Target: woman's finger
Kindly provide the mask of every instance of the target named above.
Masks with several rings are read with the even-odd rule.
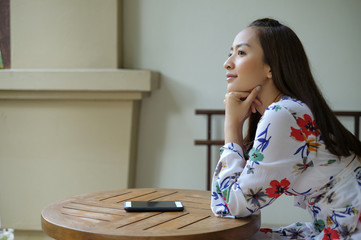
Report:
[[[254,104],[253,105],[252,103],[251,108],[252,113],[256,113],[256,108]]]
[[[251,93],[245,92],[230,92],[226,94],[226,99],[228,98],[232,98],[238,100],[244,101],[248,96]]]
[[[261,106],[262,104],[262,103],[257,97],[254,101],[254,102],[256,105]]]
[[[257,96],[258,96],[259,91],[261,90],[261,86],[257,86],[257,87],[253,89],[246,99],[245,101],[249,103],[249,104],[255,101]]]

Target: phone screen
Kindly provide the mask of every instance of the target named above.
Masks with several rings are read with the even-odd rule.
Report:
[[[174,201],[133,201],[132,203],[132,207],[176,207],[176,205]]]
[[[124,209],[127,211],[183,211],[184,207],[180,201],[127,201],[125,202],[124,203]]]

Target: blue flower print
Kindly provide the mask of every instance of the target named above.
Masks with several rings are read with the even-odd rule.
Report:
[[[257,149],[261,149],[259,150],[263,151],[268,147],[271,137],[271,135],[267,140],[268,131],[270,124],[271,123],[269,123],[265,130],[258,135],[257,137],[257,141],[261,143],[257,146]]]
[[[295,164],[293,167],[293,173],[295,173],[297,175],[301,174],[306,171],[309,167],[313,167],[314,165],[312,160],[308,162],[307,161],[307,157],[304,157],[302,161],[302,163]]]
[[[258,188],[260,189],[252,190],[254,189],[249,189],[247,195],[246,193],[246,198],[248,202],[249,202],[254,206],[260,207],[261,205],[260,201],[261,202],[265,203],[267,199],[263,198],[269,196],[264,192],[262,188]]]

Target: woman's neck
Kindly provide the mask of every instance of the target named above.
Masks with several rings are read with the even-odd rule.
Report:
[[[262,103],[262,105],[256,107],[257,111],[262,115],[263,115],[268,106],[272,104],[274,102],[278,102],[283,96],[283,94],[278,90],[274,84],[272,79],[268,79],[271,81],[267,81],[267,83],[263,85],[261,90],[258,96],[259,99]]]

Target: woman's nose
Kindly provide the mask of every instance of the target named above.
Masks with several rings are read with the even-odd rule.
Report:
[[[233,68],[233,64],[230,58],[229,58],[225,61],[224,65],[224,68],[227,69],[232,69]]]

